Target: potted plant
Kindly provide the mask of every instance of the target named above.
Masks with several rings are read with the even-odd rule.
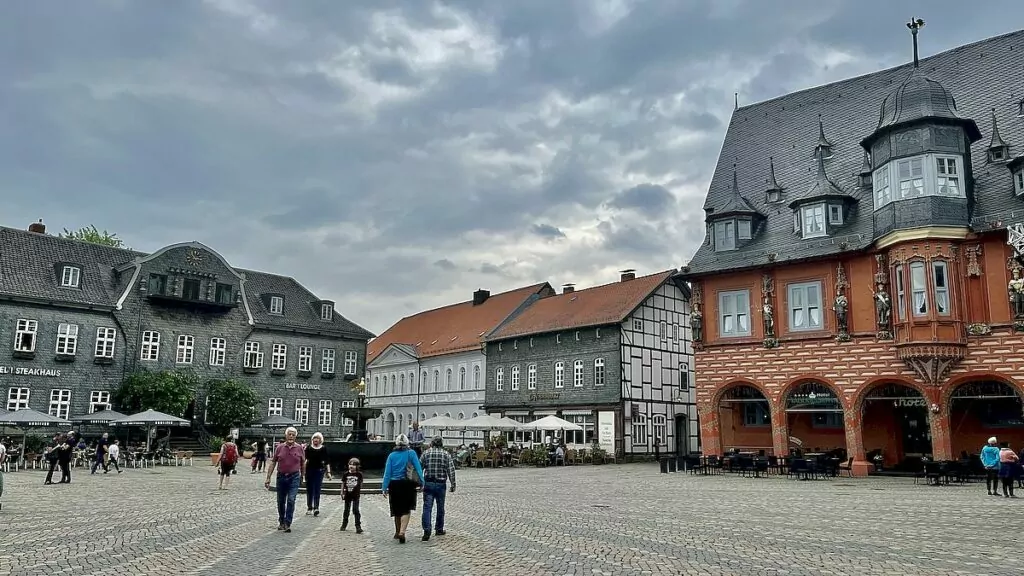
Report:
[[[224,443],[224,440],[218,437],[211,437],[209,444],[210,449],[211,465],[215,466],[219,463],[220,455],[220,451]]]
[[[592,464],[596,465],[603,464],[606,456],[607,456],[607,451],[601,447],[599,443],[592,443]]]

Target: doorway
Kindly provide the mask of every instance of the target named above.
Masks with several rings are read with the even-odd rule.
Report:
[[[689,456],[689,438],[687,418],[686,415],[677,415],[675,418],[675,429],[674,431],[676,452],[677,456]]]

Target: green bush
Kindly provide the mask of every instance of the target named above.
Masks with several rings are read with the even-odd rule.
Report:
[[[151,372],[144,369],[126,377],[115,393],[115,402],[122,411],[129,414],[150,409],[178,417],[183,417],[190,404],[195,400],[197,379],[193,372],[184,370]]]
[[[224,439],[217,437],[211,437],[209,441],[209,447],[211,453],[219,453],[224,443]]]
[[[259,397],[254,390],[244,383],[236,380],[223,380],[215,379],[207,382],[205,387],[207,392],[205,408],[206,416],[206,424],[218,433],[227,434],[231,428],[236,426],[244,428],[252,425],[257,419],[259,415],[256,406],[259,402]]]

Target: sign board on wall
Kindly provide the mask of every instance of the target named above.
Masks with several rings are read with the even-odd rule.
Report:
[[[34,376],[51,377],[61,377],[61,370],[40,368],[13,366],[0,366],[0,375]]]
[[[615,412],[611,411],[598,411],[598,442],[601,447],[609,453],[614,453],[615,449]]]
[[[286,389],[312,390],[320,390],[322,385],[318,384],[296,383],[286,383],[285,386]]]

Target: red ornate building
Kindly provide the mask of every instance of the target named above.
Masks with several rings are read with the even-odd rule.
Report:
[[[990,435],[1019,448],[1024,444],[1024,287],[1018,255],[1008,242],[1024,234],[1024,136],[1023,31],[986,40],[918,61],[914,24],[915,63],[784,96],[735,110],[705,203],[707,238],[681,275],[691,283],[697,395],[704,454],[718,454],[734,448],[780,454],[797,445],[808,451],[847,450],[857,473],[866,474],[876,454],[889,466],[913,466],[922,455],[941,460],[976,453]]]

